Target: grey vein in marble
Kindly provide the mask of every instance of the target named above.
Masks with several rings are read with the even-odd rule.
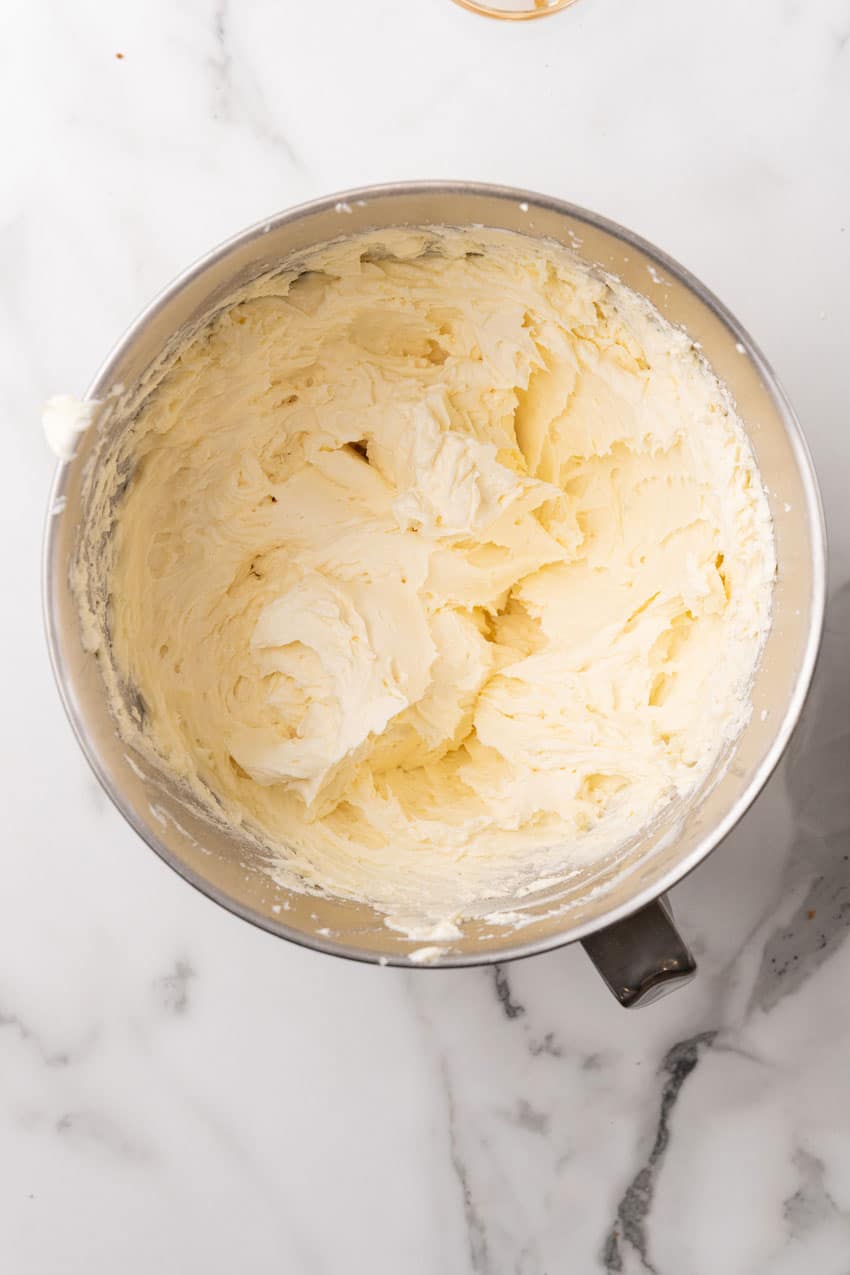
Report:
[[[563,1049],[557,1041],[553,1032],[549,1031],[544,1034],[541,1039],[530,1039],[529,1044],[529,1051],[533,1057],[538,1057],[542,1055],[547,1055],[554,1058],[559,1058],[563,1056]]]
[[[604,1243],[602,1255],[606,1275],[620,1275],[624,1270],[624,1248],[632,1249],[639,1259],[642,1268],[654,1275],[659,1275],[648,1254],[647,1219],[652,1206],[656,1180],[669,1144],[671,1116],[685,1082],[697,1066],[702,1050],[710,1046],[717,1035],[715,1030],[701,1032],[674,1045],[667,1053],[660,1069],[664,1079],[654,1140],[646,1161],[633,1177],[617,1207],[616,1219]]]
[[[846,942],[850,929],[850,669],[850,585],[845,585],[829,601],[822,652],[809,701],[783,767],[796,836],[782,886],[787,895],[800,881],[808,881],[808,889],[795,915],[767,940],[751,1002],[766,1011],[797,990]]]
[[[533,1106],[531,1102],[524,1098],[519,1098],[514,1110],[505,1114],[505,1120],[517,1127],[535,1135],[545,1136],[548,1132],[551,1121],[549,1115],[544,1111]]]
[[[181,958],[176,961],[172,973],[158,979],[155,988],[158,999],[168,1013],[179,1016],[185,1014],[189,1004],[189,986],[196,976],[196,971],[188,961]]]
[[[44,1042],[21,1018],[18,1014],[5,1011],[0,1006],[0,1034],[5,1029],[10,1029],[15,1032],[21,1041],[35,1048],[44,1064],[51,1068],[66,1067],[72,1062],[72,1055],[67,1051],[55,1051],[48,1049]]]
[[[495,991],[505,1017],[512,1020],[525,1015],[525,1010],[524,1006],[512,998],[508,974],[505,966],[496,963],[493,967],[493,975]]]
[[[838,1206],[825,1185],[825,1170],[823,1161],[802,1148],[796,1151],[792,1159],[800,1177],[800,1187],[783,1203],[783,1216],[793,1237],[814,1230],[833,1214],[848,1220],[848,1214]]]
[[[243,65],[233,53],[231,38],[231,13],[229,0],[216,0],[213,16],[213,30],[215,53],[210,62],[213,75],[213,117],[219,121],[245,127],[261,140],[268,142],[283,152],[293,169],[303,176],[308,168],[279,122],[280,111],[267,101],[256,75],[248,65]]]
[[[63,1138],[88,1145],[122,1162],[144,1163],[154,1161],[156,1157],[151,1147],[127,1134],[111,1119],[102,1112],[91,1110],[73,1110],[65,1113],[55,1122],[55,1132]]]
[[[474,1198],[465,1161],[461,1152],[457,1126],[458,1114],[446,1062],[443,1058],[441,1065],[447,1105],[449,1140],[451,1163],[461,1191],[471,1270],[478,1275],[486,1275],[490,1268],[488,1243],[485,1225]]]

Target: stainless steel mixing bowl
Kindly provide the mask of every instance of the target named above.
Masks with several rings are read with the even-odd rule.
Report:
[[[191,330],[239,285],[319,243],[347,234],[394,225],[487,225],[554,240],[648,296],[668,320],[684,327],[731,390],[751,440],[769,496],[775,527],[778,567],[773,624],[753,689],[753,714],[722,774],[683,809],[674,808],[630,851],[568,876],[560,885],[512,903],[525,922],[514,930],[482,919],[467,921],[460,939],[435,963],[440,967],[487,963],[529,955],[580,939],[623,1004],[642,1003],[693,974],[694,963],[671,923],[662,895],[710,852],[738,821],[769,777],[788,741],[807,693],[821,633],[825,587],[825,542],[822,512],[812,463],[793,410],[763,356],[732,315],[690,274],[652,246],[601,217],[554,199],[512,189],[472,184],[415,183],[362,189],[289,210],[231,239],[185,272],[141,315],[95,377],[86,398],[103,400],[117,383],[132,387],[180,331]],[[50,501],[44,556],[45,615],[52,663],[65,707],[85,755],[111,799],[148,845],[189,882],[232,912],[284,938],[333,954],[381,963],[408,965],[414,947],[368,906],[286,891],[276,886],[264,869],[262,855],[240,836],[224,834],[117,736],[96,659],[85,651],[67,572],[80,526],[86,517],[86,468],[97,438],[96,428],[82,439],[74,460],[59,467]],[[115,412],[98,428],[119,431],[125,423]]]

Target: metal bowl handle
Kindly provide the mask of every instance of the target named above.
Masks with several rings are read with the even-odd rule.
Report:
[[[694,958],[675,927],[667,897],[663,897],[625,919],[582,940],[583,947],[611,991],[624,1008],[647,1006],[693,979],[697,968]]]

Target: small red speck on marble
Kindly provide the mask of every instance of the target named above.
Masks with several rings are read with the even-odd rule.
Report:
[[[814,919],[816,915],[816,910],[812,909],[807,911],[807,918],[810,920]]]

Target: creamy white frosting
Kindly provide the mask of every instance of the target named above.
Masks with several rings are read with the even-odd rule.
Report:
[[[664,323],[644,299],[580,266],[559,248],[499,232],[394,231],[329,246],[296,271],[252,284],[178,353],[111,462],[116,476],[133,467],[109,543],[109,606],[86,617],[112,670],[121,724],[202,795],[214,791],[229,819],[257,830],[303,883],[372,903],[408,921],[455,913],[612,850],[641,830],[667,802],[692,792],[747,717],[749,684],[769,622],[774,560],[768,506],[746,437],[725,392],[687,337]],[[132,685],[145,706],[142,724],[121,706],[118,685]]]
[[[61,394],[52,396],[45,404],[42,413],[42,424],[48,444],[53,452],[60,460],[69,461],[73,458],[80,436],[89,428],[100,405],[96,400],[80,401],[69,395]]]

